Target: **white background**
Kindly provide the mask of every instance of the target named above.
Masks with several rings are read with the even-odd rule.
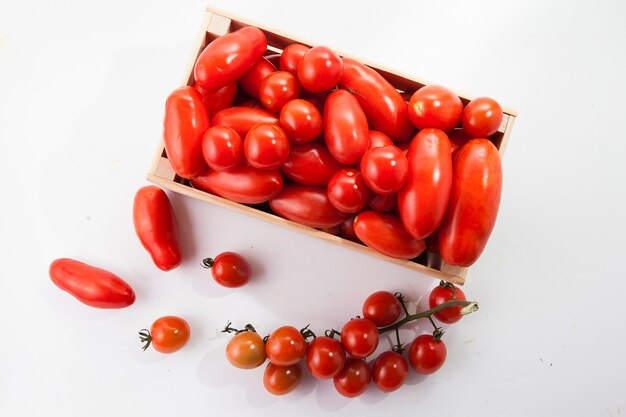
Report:
[[[217,332],[229,319],[239,326],[252,321],[263,334],[282,324],[310,325],[317,331],[336,326],[358,313],[364,297],[376,290],[404,291],[412,301],[429,292],[435,281],[387,263],[232,212],[169,193],[180,223],[185,256],[183,266],[167,274],[156,269],[134,235],[131,217],[132,197],[144,180],[160,134],[164,100],[180,80],[204,11],[205,1],[9,2],[0,2],[0,129],[2,194],[0,208],[0,410],[2,416],[85,416],[140,415],[150,416],[257,415],[319,415],[335,411],[349,415],[626,416],[626,326],[623,319],[626,278],[624,267],[626,147],[624,133],[626,81],[626,3],[619,1],[517,1],[307,2],[213,1],[213,5],[280,30],[475,95],[489,95],[520,112],[504,161],[505,183],[499,219],[487,249],[468,275],[465,293],[480,303],[480,311],[447,330],[448,360],[440,372],[427,378],[410,377],[406,387],[387,396],[372,387],[359,399],[347,400],[335,393],[331,384],[305,379],[296,392],[280,399],[264,392],[261,368],[246,372],[229,367],[223,354],[228,337]],[[113,271],[132,284],[138,296],[136,304],[126,310],[108,311],[87,308],[51,284],[47,265],[57,257],[72,257]],[[169,313],[186,317],[192,328],[192,339],[185,349],[171,356],[141,350],[136,331]],[[199,265],[202,257],[233,249],[249,256],[257,275],[249,285],[236,291],[219,288]],[[405,338],[429,330],[427,322],[404,334]]]

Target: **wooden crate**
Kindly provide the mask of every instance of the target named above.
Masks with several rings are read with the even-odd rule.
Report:
[[[167,160],[163,139],[161,138],[154,159],[147,176],[148,180],[170,190],[204,201],[240,212],[274,224],[289,228],[317,238],[362,252],[431,276],[436,279],[451,282],[460,285],[464,284],[468,268],[456,267],[444,264],[437,254],[426,253],[415,260],[406,260],[391,258],[365,246],[291,221],[277,216],[262,209],[236,203],[191,187],[188,181],[176,175]],[[198,37],[193,47],[193,51],[184,73],[181,85],[190,85],[194,83],[193,70],[196,59],[206,45],[218,37],[245,26],[256,26],[266,34],[268,45],[268,54],[279,53],[288,45],[295,42],[315,47],[313,43],[280,32],[260,24],[243,19],[209,7],[203,19]],[[341,56],[353,58],[375,69],[401,92],[411,93],[421,87],[432,83],[420,78],[408,75],[342,52],[336,51]],[[516,117],[516,112],[503,107],[504,115],[500,128],[490,139],[496,144],[502,157]],[[455,91],[465,104],[473,97]]]

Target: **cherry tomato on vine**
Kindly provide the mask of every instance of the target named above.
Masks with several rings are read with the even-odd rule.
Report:
[[[337,85],[341,76],[343,68],[343,60],[327,47],[321,46],[316,46],[307,51],[301,59],[298,65],[297,76],[303,88],[312,93],[322,93],[331,89]]]
[[[461,289],[450,284],[443,283],[432,289],[429,298],[429,305],[431,309],[453,299],[465,301],[466,297],[464,293]],[[440,321],[444,323],[451,324],[457,322],[462,318],[461,311],[463,307],[458,306],[456,307],[450,307],[434,313],[434,316]]]
[[[206,268],[210,268],[213,279],[219,284],[225,287],[231,288],[235,288],[243,286],[249,281],[251,273],[251,267],[247,260],[242,256],[234,252],[224,252],[213,258],[207,258],[203,260],[203,264]]]
[[[236,131],[226,126],[213,126],[205,132],[202,142],[202,153],[205,161],[212,170],[219,171],[228,171],[240,165],[243,159],[243,141]]]
[[[322,117],[320,111],[311,102],[300,99],[295,99],[285,104],[282,109],[280,115],[280,124],[292,143],[297,144],[302,144],[310,141],[320,136],[322,129]]]
[[[294,75],[297,75],[298,69],[299,64],[303,57],[311,48],[307,46],[300,44],[289,44],[280,56],[279,65],[281,71],[285,71],[289,72]]]
[[[376,325],[370,320],[366,318],[357,318],[349,321],[344,325],[341,331],[341,341],[347,353],[355,357],[364,358],[372,354],[378,346],[379,340],[379,334]]]
[[[250,96],[254,98],[259,98],[259,90],[264,79],[277,70],[265,57],[261,57],[238,81],[238,85]]]
[[[347,359],[345,364],[341,371],[335,376],[333,380],[336,390],[342,395],[349,398],[357,397],[365,392],[371,380],[371,371],[369,366],[363,359],[351,357]]]
[[[268,392],[274,395],[284,395],[294,390],[299,384],[302,378],[302,370],[300,365],[296,363],[288,366],[280,366],[273,363],[269,363],[264,372],[263,381],[265,387]]]
[[[244,140],[244,154],[247,161],[250,165],[258,169],[273,170],[280,168],[286,162],[289,157],[290,147],[289,141],[284,131],[277,124],[257,124],[251,128]]]
[[[437,371],[444,364],[447,354],[446,346],[443,341],[435,339],[432,335],[425,334],[417,337],[411,344],[408,355],[411,366],[418,374],[431,374]]]
[[[268,338],[266,344],[266,355],[273,364],[281,366],[289,366],[297,363],[305,357],[307,349],[307,343],[304,337],[299,330],[291,326],[284,326],[275,330]]]
[[[384,327],[395,323],[399,318],[403,310],[403,308],[400,302],[393,293],[386,291],[378,291],[368,296],[363,305],[362,311],[363,313],[363,317],[370,320],[378,327]]]
[[[497,131],[503,119],[503,111],[499,104],[493,99],[486,97],[473,99],[464,109],[462,115],[462,124],[463,128],[468,135],[474,138],[487,138]]]
[[[371,193],[364,180],[363,176],[360,171],[350,168],[345,168],[335,173],[328,183],[328,198],[331,204],[338,210],[345,213],[355,213],[361,210],[368,202]]]
[[[266,358],[266,351],[265,344],[259,334],[253,331],[242,331],[234,336],[227,345],[226,350],[226,354],[227,358],[232,365],[241,369],[250,369],[257,368],[265,362]]]
[[[346,359],[345,349],[339,340],[325,336],[321,336],[315,338],[309,345],[307,352],[306,360],[307,368],[316,379],[328,379],[333,378],[343,369]]]
[[[300,92],[300,86],[295,76],[288,72],[284,71],[278,71],[270,74],[261,82],[259,90],[259,99],[262,105],[269,110],[275,113],[279,113],[287,102],[299,98]]]
[[[391,351],[387,351],[379,355],[372,367],[372,373],[373,381],[380,390],[384,392],[391,392],[396,390],[404,384],[408,374],[408,366],[407,362],[401,354]]]
[[[409,117],[414,126],[421,130],[427,128],[434,128],[446,131],[451,130],[460,124],[463,109],[463,105],[459,97],[452,91],[444,87],[436,85],[429,85],[421,88],[415,92],[411,98],[409,105]]]
[[[141,341],[145,343],[143,347],[144,352],[151,344],[157,352],[169,354],[178,351],[186,345],[190,337],[190,328],[187,322],[182,318],[175,316],[165,316],[156,320],[152,325],[149,332],[145,329],[139,332]]]
[[[389,146],[377,147],[368,149],[363,156],[360,163],[360,168],[365,182],[370,189],[376,193],[383,195],[397,192],[404,185],[408,172],[408,163],[407,158],[400,149],[393,145]]]

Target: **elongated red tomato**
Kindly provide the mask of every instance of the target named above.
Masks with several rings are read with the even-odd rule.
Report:
[[[315,228],[329,228],[334,227],[342,223],[348,216],[334,208],[327,197],[327,192],[325,187],[320,187],[300,185],[286,185],[279,195],[270,201],[270,207],[278,215],[303,225]]]
[[[452,167],[450,145],[447,135],[443,131],[436,129],[424,129],[419,132],[413,140],[410,146],[407,157],[409,164],[408,177],[404,185],[398,193],[398,206],[401,219],[407,232],[416,239],[423,239],[433,233],[439,226],[443,220],[448,204],[452,182]]]
[[[205,89],[215,89],[238,80],[263,56],[267,48],[267,42],[264,34],[259,28],[248,26],[219,37],[207,45],[197,59],[194,69],[194,76],[197,83]]]
[[[344,66],[339,83],[340,88],[349,89],[356,93],[356,98],[366,115],[372,129],[381,131],[396,141],[408,140],[414,132],[414,128],[409,120],[407,104],[399,93],[387,80],[374,70],[350,58],[343,58]]]
[[[231,128],[237,132],[241,138],[245,138],[250,129],[255,125],[261,123],[278,124],[279,120],[277,116],[264,109],[240,106],[225,109],[217,113],[211,118],[211,126],[226,126]]]
[[[49,275],[54,284],[70,294],[83,303],[92,307],[107,309],[123,308],[132,305],[135,300],[135,293],[127,283],[111,272],[68,258],[61,258],[52,262],[49,269]]]
[[[238,81],[238,85],[250,96],[254,98],[259,98],[259,91],[262,80],[277,69],[264,57],[261,57]]]
[[[501,160],[497,149],[488,139],[472,139],[457,151],[453,163],[453,173],[452,187],[449,205],[439,232],[440,251],[442,258],[447,264],[467,267],[473,264],[483,252],[496,221],[501,196],[502,180]]]
[[[326,100],[323,115],[323,125],[324,135],[328,149],[336,160],[343,164],[354,164],[359,161],[367,149],[369,144],[369,131],[366,117],[357,100],[354,95],[345,90],[336,90],[331,93]]]
[[[215,113],[232,106],[237,92],[237,83],[233,82],[217,89],[209,90],[204,89],[196,84],[194,86],[201,94],[205,108],[210,119]]]
[[[301,145],[292,146],[288,160],[282,166],[281,171],[284,176],[298,183],[306,185],[317,185],[324,186],[328,184],[333,175],[343,167],[340,163],[335,160],[325,146],[321,144],[313,142],[309,142]]]
[[[281,174],[277,171],[262,170],[248,166],[241,166],[225,172],[214,171],[209,169],[202,175],[190,181],[194,187],[236,202],[246,204],[256,204],[265,202],[278,195],[282,188],[283,182]]]
[[[136,233],[145,249],[149,252],[155,265],[163,271],[168,271],[180,265],[182,258],[175,215],[166,193],[157,186],[151,185],[140,188],[134,197],[133,212],[133,220]]]
[[[385,214],[372,211],[364,211],[357,215],[354,222],[354,231],[358,238],[368,246],[388,256],[403,259],[412,259],[420,255],[425,250],[425,244],[423,240],[416,240],[409,235],[404,228],[401,221],[398,217],[389,214]]]
[[[174,170],[181,178],[192,178],[202,173],[206,166],[202,154],[201,147],[203,135],[210,126],[209,119],[201,94],[194,87],[186,86],[174,90],[167,99],[164,122],[164,141],[168,159]]]

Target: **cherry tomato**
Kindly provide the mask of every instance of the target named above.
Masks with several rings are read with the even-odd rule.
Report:
[[[299,364],[294,364],[286,367],[277,365],[273,363],[269,363],[264,372],[263,382],[265,387],[268,392],[274,395],[284,395],[294,390],[299,384],[302,378],[302,370]]]
[[[410,119],[414,126],[421,130],[427,128],[434,128],[446,131],[451,130],[460,124],[463,105],[459,97],[452,91],[444,87],[436,85],[429,85],[421,88],[415,92],[411,98],[408,109]]]
[[[337,391],[342,395],[349,398],[357,397],[365,392],[371,380],[371,371],[368,365],[363,359],[357,358],[348,358],[343,368],[333,379],[334,385]]]
[[[450,196],[450,192],[452,185],[452,166],[450,144],[447,135],[441,130],[427,128],[419,132],[412,142],[408,152],[409,170],[407,181],[398,193],[398,206],[401,219],[407,232],[416,239],[423,239],[433,233],[440,225],[444,218]]]
[[[265,362],[266,358],[265,344],[259,334],[253,331],[243,331],[235,335],[228,343],[226,349],[226,354],[227,358],[232,365],[241,369],[251,369],[259,367]]]
[[[340,341],[326,336],[321,336],[314,339],[310,344],[307,351],[306,363],[308,369],[315,378],[320,379],[327,379],[334,378],[342,369],[346,360],[346,356],[345,351]]]
[[[369,132],[367,119],[354,95],[345,90],[335,90],[327,97],[324,109],[323,118],[323,127],[324,135],[328,149],[336,160],[343,164],[349,165],[358,163],[361,158],[367,149],[369,144]]]
[[[461,289],[450,284],[442,283],[432,290],[429,297],[429,305],[431,309],[453,299],[465,301],[466,297],[464,293]],[[459,307],[451,307],[441,310],[433,315],[440,321],[444,323],[451,324],[459,321],[463,317],[461,313],[462,307],[458,306]]]
[[[486,139],[473,139],[457,151],[453,163],[453,176],[450,200],[444,220],[439,231],[440,251],[443,261],[450,265],[456,265],[466,267],[472,265],[478,258],[484,249],[495,224],[497,216],[501,194],[502,182],[502,172],[500,156],[496,147]]]
[[[232,252],[224,252],[213,258],[207,258],[203,261],[205,266],[211,269],[211,273],[214,280],[219,284],[225,287],[231,288],[235,288],[243,286],[249,281],[251,273],[251,266],[245,258],[239,254]]]
[[[470,136],[474,138],[485,138],[490,136],[496,132],[500,126],[503,118],[503,112],[499,104],[493,99],[486,97],[473,99],[464,109],[462,115],[462,125],[465,132]]]
[[[339,226],[340,230],[340,236],[351,241],[359,243],[361,242],[354,232],[354,222],[355,216],[352,216],[343,221]]]
[[[326,188],[313,186],[297,185],[286,185],[278,196],[270,201],[270,206],[273,211],[280,216],[303,225],[315,228],[328,228],[336,226],[342,223],[347,217],[347,215],[337,210],[330,202],[328,198]]]
[[[202,153],[205,161],[212,170],[219,171],[228,171],[240,165],[243,159],[243,141],[236,131],[226,126],[213,126],[205,132],[202,142]]]
[[[437,371],[444,363],[447,355],[447,351],[444,342],[435,340],[432,335],[425,334],[417,337],[411,344],[408,355],[411,366],[418,374],[431,374]]]
[[[396,390],[404,384],[408,374],[408,365],[406,360],[399,353],[391,351],[387,351],[380,354],[373,364],[372,371],[373,381],[380,390],[384,392],[391,392]]]
[[[261,83],[259,91],[259,98],[262,105],[269,110],[275,113],[279,113],[287,102],[298,98],[300,94],[300,86],[295,76],[288,72],[282,71],[277,71],[267,76]]]
[[[416,240],[409,235],[404,228],[400,219],[393,215],[380,213],[372,211],[365,211],[358,214],[355,220],[354,226],[354,230],[356,234],[363,243],[383,254],[391,257],[403,259],[412,259],[420,255],[425,250],[425,244],[423,240]]]
[[[179,350],[185,346],[189,340],[190,336],[190,328],[187,322],[182,318],[175,316],[165,316],[158,319],[153,323],[149,332],[142,330],[140,333],[140,340],[145,343],[142,350],[146,350],[151,345],[158,352],[167,354],[175,352]]]
[[[456,150],[460,148],[472,138],[466,133],[464,129],[460,128],[456,128],[448,132],[448,136],[450,143],[451,153],[452,157],[454,157]]]
[[[279,194],[283,186],[283,182],[281,174],[277,171],[260,170],[249,166],[241,166],[226,172],[213,171],[209,169],[203,175],[190,180],[193,187],[219,196],[235,202],[246,204],[257,204],[265,202],[273,198]]]
[[[378,346],[379,340],[379,334],[376,325],[370,320],[366,318],[356,318],[348,321],[343,327],[341,331],[341,341],[347,353],[355,357],[364,358],[372,354]]]
[[[342,168],[342,165],[334,159],[326,147],[318,143],[311,142],[305,144],[293,146],[288,159],[281,168],[283,175],[291,180],[304,185],[315,185],[326,186],[334,174]]]
[[[167,99],[164,122],[164,143],[169,162],[176,173],[183,178],[192,178],[201,174],[206,167],[201,151],[202,137],[210,125],[206,109],[201,95],[195,88],[186,86],[174,90]]]
[[[334,174],[328,184],[328,198],[332,205],[340,211],[346,213],[355,213],[361,210],[368,202],[370,195],[370,191],[367,186],[362,175],[357,169],[347,168],[341,170]]]
[[[149,252],[155,265],[163,271],[168,271],[180,265],[182,258],[176,219],[171,205],[166,193],[158,187],[153,185],[140,188],[135,196],[133,206],[133,220],[135,231],[145,249]]]
[[[239,79],[262,57],[267,48],[267,42],[264,33],[258,28],[251,26],[247,26],[217,38],[207,45],[197,58],[194,69],[194,78],[201,87],[209,90],[222,87]]]
[[[216,113],[224,109],[232,106],[237,92],[237,83],[234,82],[213,90],[206,90],[196,84],[194,86],[202,96],[202,99],[209,118],[213,116]]]
[[[365,301],[362,309],[363,317],[370,320],[378,327],[383,327],[388,326],[396,322],[399,318],[403,310],[403,308],[400,302],[393,293],[386,291],[379,291],[370,295]]]
[[[127,307],[135,303],[135,293],[127,283],[113,273],[78,261],[66,258],[61,258],[52,262],[49,268],[49,275],[53,283],[61,289],[67,292],[86,305],[93,307],[107,309],[114,309]]]
[[[322,93],[331,89],[337,85],[341,76],[343,68],[343,60],[327,47],[321,46],[316,46],[307,51],[301,59],[298,65],[297,73],[298,79],[303,88],[312,93]]]
[[[395,141],[404,141],[409,139],[415,130],[409,120],[407,107],[406,103],[395,87],[376,71],[351,58],[343,58],[344,68],[339,84],[341,88],[352,90],[356,93],[356,98],[366,115],[372,129],[383,132]]]
[[[397,192],[402,186],[407,178],[408,170],[408,164],[407,159],[403,152],[398,148],[394,146],[386,146],[367,149],[361,160],[360,166],[364,181],[371,190],[378,194],[389,194]]]
[[[268,170],[274,170],[279,168],[288,160],[290,149],[289,141],[284,131],[277,124],[258,124],[251,128],[244,140],[244,154],[247,161],[250,165],[256,168]]]
[[[302,144],[310,141],[320,136],[323,127],[321,114],[317,108],[310,102],[302,99],[295,99],[285,104],[282,109],[280,115],[280,124],[293,144]]]
[[[389,146],[393,145],[392,140],[385,134],[381,132],[373,130],[369,130],[370,138],[369,149],[380,147]]]
[[[397,193],[384,194],[386,195],[373,194],[368,202],[368,206],[373,210],[380,212],[388,212],[392,211],[397,208]]]
[[[302,58],[311,48],[307,46],[300,44],[289,44],[283,51],[282,55],[280,57],[280,62],[279,66],[281,71],[286,71],[296,76],[297,76],[298,67]]]
[[[261,57],[238,81],[238,85],[250,96],[259,99],[259,90],[264,79],[271,74],[276,71],[275,66],[270,63],[265,57]]]
[[[261,123],[278,124],[278,118],[273,114],[266,110],[255,108],[239,106],[241,107],[232,107],[221,111],[217,113],[211,118],[211,126],[226,126],[232,128],[239,134],[241,138],[245,138],[250,129],[255,125]]]
[[[307,342],[299,330],[291,326],[282,326],[274,331],[267,340],[266,345],[266,355],[273,364],[281,366],[289,366],[297,363],[305,357],[307,349]]]

